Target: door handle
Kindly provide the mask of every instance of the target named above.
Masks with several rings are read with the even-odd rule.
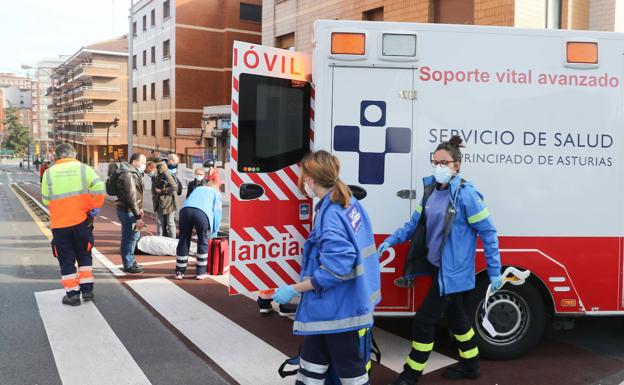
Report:
[[[240,193],[240,198],[244,200],[249,200],[256,199],[260,197],[264,194],[264,190],[262,186],[256,184],[250,183],[243,183],[240,187],[239,191]]]
[[[416,190],[406,189],[402,189],[404,190],[399,190],[396,194],[399,198],[406,199],[416,199]]]
[[[356,185],[348,185],[348,186],[351,191],[353,195],[357,200],[361,200],[365,198],[367,196],[367,192],[363,187]]]

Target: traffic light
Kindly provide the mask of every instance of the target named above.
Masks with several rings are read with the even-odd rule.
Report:
[[[115,117],[114,120],[113,125],[115,126],[113,127],[118,127],[119,122],[119,118]]]

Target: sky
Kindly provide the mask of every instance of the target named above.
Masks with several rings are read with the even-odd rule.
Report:
[[[128,17],[131,0],[20,0],[14,1],[0,0],[0,72],[13,72],[22,75],[26,72],[19,67],[23,64],[34,65],[43,58],[56,58],[60,55],[72,55],[82,47],[96,42],[128,33]]]

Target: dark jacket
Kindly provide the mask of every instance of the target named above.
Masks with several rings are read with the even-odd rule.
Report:
[[[128,163],[122,163],[117,172],[120,172],[117,182],[117,195],[118,199],[116,203],[117,208],[124,210],[131,211],[135,216],[139,216],[141,210],[142,210],[144,187],[141,173],[135,167]]]
[[[196,179],[194,179],[188,184],[186,198],[188,199],[191,194],[195,188],[201,186],[201,181],[198,182]]]
[[[164,214],[169,214],[177,210],[176,193],[177,195],[177,184],[171,173],[168,170],[167,164],[164,162],[159,162],[157,165],[157,175],[153,178],[152,191],[154,199],[154,211],[161,212]],[[155,192],[156,187],[162,190],[159,194]]]

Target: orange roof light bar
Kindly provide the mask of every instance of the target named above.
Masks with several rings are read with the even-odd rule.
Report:
[[[331,54],[365,55],[365,33],[343,33],[333,32],[331,38]]]
[[[593,64],[598,64],[598,44],[594,42],[567,42],[567,62],[570,63]]]

